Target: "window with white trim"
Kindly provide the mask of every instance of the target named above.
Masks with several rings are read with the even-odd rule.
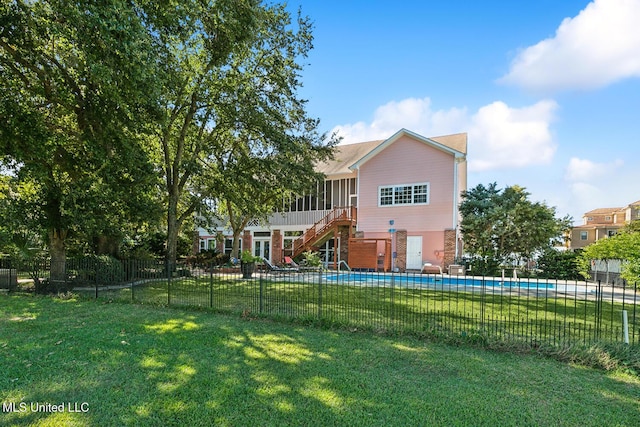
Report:
[[[224,243],[224,253],[226,254],[230,254],[232,253],[233,245],[233,238],[231,237],[232,238],[226,237]],[[243,252],[242,251],[242,240],[240,237],[239,242],[239,253]]]
[[[418,183],[414,184],[404,184],[389,186],[379,186],[379,206],[417,205],[425,204],[429,204],[429,183]]]

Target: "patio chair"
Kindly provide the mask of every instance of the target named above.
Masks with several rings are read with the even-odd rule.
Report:
[[[296,272],[300,271],[298,267],[280,267],[272,264],[268,259],[264,258],[263,259],[264,264],[267,268],[268,272],[273,273],[279,273]]]
[[[299,269],[300,267],[291,257],[287,256],[284,257],[285,263],[286,265],[292,268],[294,268]]]
[[[438,265],[434,265],[428,262],[424,263],[421,270],[421,274],[443,274],[442,268]]]

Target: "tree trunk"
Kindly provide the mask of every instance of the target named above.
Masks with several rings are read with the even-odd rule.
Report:
[[[52,286],[52,290],[59,291],[64,289],[66,285],[66,251],[65,242],[67,235],[67,230],[54,229],[49,232],[51,264],[50,271],[50,285]]]
[[[234,258],[239,258],[239,249],[240,235],[240,231],[235,231],[234,229],[233,234],[233,241],[231,257]]]
[[[167,221],[167,236],[165,260],[165,266],[168,272],[175,272],[177,256],[177,244],[180,225],[177,216],[177,212],[178,198],[177,194],[170,194],[168,202]]]
[[[116,237],[112,236],[102,235],[94,236],[93,241],[94,250],[97,255],[107,255],[118,258],[119,254],[119,247],[120,239]]]

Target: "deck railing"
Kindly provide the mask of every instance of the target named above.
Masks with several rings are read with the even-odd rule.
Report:
[[[326,232],[330,230],[336,225],[355,224],[357,221],[357,209],[352,206],[348,207],[336,207],[311,227],[301,236],[293,242],[293,253],[294,257],[299,255],[320,239],[325,236]]]

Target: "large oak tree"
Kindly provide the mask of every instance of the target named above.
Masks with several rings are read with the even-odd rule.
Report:
[[[335,141],[325,142],[325,137],[317,132],[318,120],[308,117],[305,101],[299,98],[301,62],[312,47],[311,27],[308,19],[299,16],[295,23],[283,5],[266,5],[253,1],[215,1],[205,7],[196,1],[188,12],[189,18],[178,34],[169,33],[159,35],[165,45],[166,84],[163,101],[165,116],[157,127],[156,137],[165,181],[164,188],[167,206],[167,262],[175,264],[178,234],[183,224],[202,208],[204,200],[216,200],[229,208],[226,212],[233,223],[234,233],[243,228],[248,217],[265,215],[282,192],[298,190],[316,176],[313,167],[316,161],[326,159]]]
[[[147,15],[125,0],[111,0],[98,4],[92,1],[37,1],[3,0],[0,6],[0,147],[5,169],[18,182],[30,182],[35,191],[30,194],[32,200],[21,199],[36,207],[30,226],[46,233],[52,261],[52,280],[63,279],[67,237],[75,230],[93,229],[96,234],[116,233],[123,221],[147,217],[149,185],[153,183],[153,171],[140,137],[144,122],[153,117],[158,91],[153,77],[156,73],[154,40],[146,22]]]

